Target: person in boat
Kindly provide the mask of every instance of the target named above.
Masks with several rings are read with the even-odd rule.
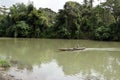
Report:
[[[79,48],[79,46],[75,47],[73,47],[73,50]]]

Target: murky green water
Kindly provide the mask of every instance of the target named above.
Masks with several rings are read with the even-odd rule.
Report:
[[[5,58],[11,61],[12,65],[8,71],[7,72],[8,74],[13,75],[16,79],[31,80],[89,80],[120,80],[120,42],[101,42],[85,40],[59,40],[41,39],[0,39],[0,56],[1,58]],[[86,49],[82,51],[75,51],[69,52],[71,51],[65,52],[60,51],[57,49],[62,48],[66,48],[75,47],[78,46],[86,47]]]

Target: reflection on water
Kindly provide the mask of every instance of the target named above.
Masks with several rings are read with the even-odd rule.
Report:
[[[99,80],[105,80],[103,75],[102,75],[91,69],[90,75],[84,74],[81,72],[78,73],[73,75],[66,75],[63,70],[63,67],[58,65],[56,61],[54,60],[50,61],[52,62],[46,63],[42,63],[39,67],[38,65],[34,65],[32,71],[27,70],[26,68],[22,70],[20,70],[15,67],[11,67],[10,72],[9,70],[9,74],[13,74],[16,78],[26,80],[86,80],[90,79],[94,80],[92,79]]]
[[[24,80],[35,80],[33,79],[38,80],[59,80],[59,77],[62,78],[64,77],[64,72],[62,71],[62,67],[59,67],[56,62],[56,61],[53,60],[52,62],[48,63],[44,63],[39,66],[40,65],[34,65],[32,71],[30,71],[25,68],[22,70],[17,69],[16,67],[12,67],[9,72],[9,74],[13,74],[16,78],[21,79],[22,78]]]
[[[59,40],[39,39],[0,39],[0,58],[6,59],[10,60],[10,61],[12,64],[11,68],[6,72],[9,74],[15,76],[16,79],[31,80],[120,80],[120,42],[101,42],[85,40]],[[83,51],[71,51],[73,52],[68,51],[66,52],[57,50],[60,48],[67,48],[76,47],[76,45],[78,45],[87,48]]]

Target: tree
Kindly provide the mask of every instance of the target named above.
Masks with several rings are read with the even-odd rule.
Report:
[[[10,18],[9,15],[0,15],[0,35],[1,37],[5,37],[6,35],[6,31],[9,26],[11,26]]]
[[[120,9],[120,0],[107,0],[104,4],[105,7],[109,9],[110,13],[112,13],[117,23],[119,19]]]
[[[93,5],[93,1],[95,0],[90,0],[89,3],[90,8],[92,9]]]
[[[30,28],[29,29],[28,23],[27,25],[25,21],[20,21],[18,22],[7,29],[7,32],[8,36],[15,37],[28,37],[29,36],[29,32]]]
[[[43,13],[46,18],[48,22],[48,26],[50,27],[54,25],[55,21],[55,16],[56,18],[57,13],[48,8],[39,8],[39,11],[43,12]]]
[[[85,7],[86,6],[88,6],[88,0],[84,0]]]
[[[59,13],[57,17],[56,28],[57,26],[58,31],[56,32],[61,32],[59,31],[64,30],[62,31],[66,34],[67,33],[66,38],[76,38],[77,37],[76,34],[77,29],[79,32],[80,24],[80,16],[81,18],[80,14],[80,10],[78,10],[82,7],[81,6],[79,3],[70,1],[68,2],[66,2],[64,6],[64,9],[59,11]],[[65,32],[63,31],[67,31],[68,32]],[[65,37],[64,35],[63,37]]]
[[[28,14],[27,22],[31,27],[31,37],[41,37],[42,36],[40,32],[42,32],[43,34],[44,30],[45,29],[48,27],[48,22],[42,11],[38,10],[37,11],[34,7],[33,9],[31,8],[30,7],[31,12],[30,10]],[[28,8],[28,10],[29,10],[29,9]]]
[[[64,6],[64,9],[59,10],[59,12],[57,13],[47,8],[42,8],[36,9],[33,4],[33,3],[30,2],[28,5],[26,5],[22,3],[18,3],[14,5],[9,8],[9,13],[6,13],[8,8],[4,7],[0,7],[0,36],[20,37],[43,38],[57,38],[78,39],[83,38],[88,39],[107,40],[120,40],[120,1],[118,0],[106,0],[106,2],[100,4],[94,7],[93,6],[93,1],[95,0],[84,0],[84,4],[80,4],[76,2],[70,1],[66,2]]]
[[[109,9],[109,13],[113,15],[115,20],[115,22],[110,25],[111,31],[112,29],[112,34],[110,35],[113,35],[113,40],[120,40],[120,29],[119,25],[120,15],[120,0],[107,0],[103,5],[107,8]]]
[[[16,23],[18,21],[23,20],[21,21],[26,20],[27,16],[27,10],[28,10],[26,5],[22,3],[18,3],[16,4],[11,7],[10,6],[10,10],[9,14],[11,18],[12,24]]]
[[[110,32],[111,31],[110,28],[103,26],[99,27],[95,30],[94,36],[94,39],[99,40],[110,40],[111,37]]]

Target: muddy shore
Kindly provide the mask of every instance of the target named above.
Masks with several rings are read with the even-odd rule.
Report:
[[[7,74],[6,73],[5,71],[1,71],[0,69],[0,80],[17,80],[14,78],[15,77]]]

